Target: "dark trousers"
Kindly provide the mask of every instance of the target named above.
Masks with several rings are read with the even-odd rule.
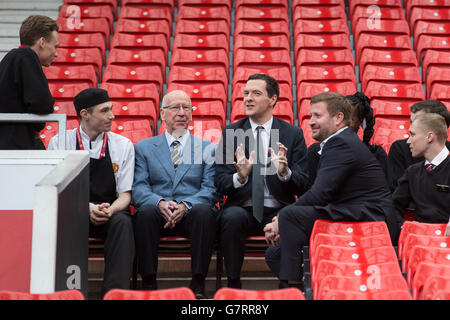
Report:
[[[104,258],[105,262],[104,279],[102,290],[102,295],[112,289],[129,289],[133,263],[135,252],[135,245],[132,219],[128,211],[121,211],[113,214],[108,222],[104,225],[96,226],[90,223],[89,233],[90,237],[98,237],[104,239]]]
[[[276,215],[279,209],[271,208],[264,208],[264,213],[262,222],[260,224],[253,216],[251,207],[244,208],[236,206],[225,207],[220,216],[220,243],[228,279],[239,279],[244,258],[245,250],[245,241],[248,236],[255,235],[264,235],[263,230],[266,224],[271,222],[273,217]]]
[[[207,275],[212,253],[212,249],[216,234],[216,215],[214,210],[208,206],[199,204],[201,205],[194,205],[190,211],[179,221],[173,229],[164,229],[163,227],[166,222],[157,207],[153,205],[149,205],[139,208],[136,214],[136,245],[138,261],[138,269],[140,274],[144,277],[152,275],[156,275],[158,264],[158,252],[160,236],[182,236],[190,238],[191,262],[191,271],[193,275],[198,274],[205,276]]]

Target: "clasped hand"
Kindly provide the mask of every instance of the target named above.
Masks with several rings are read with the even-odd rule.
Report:
[[[165,229],[168,228],[172,229],[182,219],[184,215],[188,210],[183,202],[177,203],[173,201],[166,201],[162,200],[158,203],[158,207],[162,215],[166,222],[164,226]]]
[[[98,205],[89,202],[90,220],[94,225],[102,225],[109,221],[110,217],[114,213],[109,203],[102,203]]]

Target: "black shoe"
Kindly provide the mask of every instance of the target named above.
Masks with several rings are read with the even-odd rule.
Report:
[[[152,275],[148,276],[143,276],[142,279],[142,290],[157,290],[158,288],[157,286],[156,275]]]
[[[229,288],[242,289],[242,284],[240,278],[236,278],[238,279],[228,279],[228,286]]]
[[[279,287],[279,289],[294,288],[296,288],[300,290],[303,294],[305,293],[305,289],[304,282],[294,283],[288,283],[288,281],[284,280],[280,280]]]
[[[193,277],[190,284],[190,288],[194,293],[195,296],[197,300],[203,299],[207,299],[206,295],[205,294],[205,276],[198,274],[197,274],[193,276]]]

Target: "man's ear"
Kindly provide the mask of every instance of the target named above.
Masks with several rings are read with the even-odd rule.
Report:
[[[433,131],[429,131],[428,133],[427,131],[427,141],[428,143],[432,143],[435,139],[435,133]]]
[[[162,121],[165,121],[165,109],[161,108],[160,113],[160,117]]]
[[[338,126],[342,123],[344,122],[344,114],[342,112],[338,112],[335,117],[336,121],[336,125]]]
[[[87,117],[88,112],[87,109],[81,109],[80,112],[80,116],[82,119],[86,119],[88,116]]]
[[[275,93],[270,99],[271,106],[274,107],[275,104],[278,98],[278,97]]]
[[[43,37],[41,37],[41,39],[40,37],[38,41],[37,41],[40,48],[44,48],[46,41],[47,40]]]

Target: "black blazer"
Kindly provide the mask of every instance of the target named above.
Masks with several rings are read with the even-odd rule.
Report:
[[[288,148],[287,155],[288,163],[289,167],[292,172],[291,179],[287,182],[280,181],[276,173],[267,176],[266,181],[270,194],[281,203],[285,205],[295,202],[295,195],[302,195],[307,189],[308,180],[306,155],[307,151],[302,129],[294,126],[280,119],[273,117],[272,130],[279,129],[279,141]],[[252,190],[251,175],[249,178],[249,182],[243,187],[239,189],[234,189],[232,177],[236,170],[232,162],[236,160],[235,153],[238,143],[237,137],[226,139],[228,129],[228,135],[232,136],[237,130],[241,129],[248,132],[248,139],[245,140],[245,154],[248,159],[250,153],[249,144],[252,145],[254,140],[249,119],[247,117],[225,127],[222,133],[222,137],[217,149],[216,156],[216,162],[215,185],[219,193],[227,196],[226,206],[239,205],[250,198]],[[278,145],[273,145],[270,141],[269,145],[273,148],[275,152],[278,152]]]
[[[329,139],[323,147],[318,166],[317,176],[309,191],[300,197],[295,205],[314,206],[321,210],[325,210],[335,220],[354,220],[358,221],[383,220],[394,213],[392,201],[388,187],[381,165],[352,129],[348,128],[339,134]]]

